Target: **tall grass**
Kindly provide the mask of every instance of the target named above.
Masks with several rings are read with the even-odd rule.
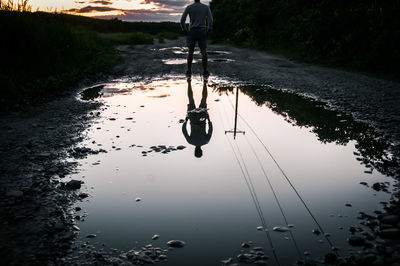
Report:
[[[33,6],[29,5],[29,0],[18,0],[14,2],[14,0],[0,0],[0,10],[9,11],[28,12],[32,11],[32,7]]]
[[[37,20],[37,14],[28,12],[0,11],[0,30],[2,38],[0,45],[1,56],[0,87],[0,108],[6,108],[11,104],[23,105],[53,97],[64,92],[66,88],[72,85],[84,76],[94,74],[110,67],[116,62],[117,58],[115,51],[110,45],[102,40],[96,33],[85,28],[60,23],[50,17],[47,21]]]

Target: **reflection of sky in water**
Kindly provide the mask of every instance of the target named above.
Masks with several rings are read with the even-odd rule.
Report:
[[[188,101],[186,80],[171,78],[142,82],[121,81],[105,85],[103,95],[114,96],[101,99],[105,104],[100,116],[88,132],[84,145],[94,149],[103,148],[109,152],[91,156],[81,161],[81,172],[72,178],[82,177],[91,195],[88,201],[80,204],[88,214],[85,222],[79,222],[80,235],[85,242],[85,234],[97,233],[98,237],[90,242],[104,243],[109,247],[127,249],[148,244],[165,247],[166,240],[179,239],[187,241],[187,247],[168,253],[168,265],[219,265],[219,260],[237,256],[241,251],[241,243],[249,240],[264,248],[267,255],[272,256],[265,232],[255,230],[261,223],[247,186],[227,139],[239,147],[242,154],[265,219],[282,265],[289,265],[297,259],[296,251],[288,233],[272,232],[271,227],[286,225],[251,147],[253,147],[268,175],[290,224],[294,224],[293,234],[301,250],[310,252],[318,257],[330,251],[328,243],[317,243],[325,237],[312,235],[311,230],[317,227],[276,166],[249,128],[239,118],[238,128],[246,131],[246,135],[238,135],[234,143],[231,135],[225,135],[225,131],[233,128],[235,95],[222,93],[218,95],[208,88],[207,107],[214,129],[210,142],[203,146],[203,158],[194,158],[194,147],[187,143],[183,135],[180,119],[185,119]],[[388,195],[362,186],[358,182],[365,181],[369,183],[390,180],[375,171],[371,174],[364,174],[365,168],[354,158],[355,142],[351,140],[347,145],[341,146],[334,143],[322,144],[310,128],[293,126],[282,117],[265,106],[256,106],[247,95],[241,94],[239,98],[239,113],[252,127],[271,151],[326,231],[332,234],[331,241],[343,251],[347,252],[347,227],[359,224],[355,218],[359,210],[370,212],[379,207],[379,201],[388,199]],[[141,151],[149,151],[149,147],[158,145],[175,146],[183,145],[187,148],[166,154],[151,152],[144,158]],[[202,82],[196,79],[192,83],[196,107],[201,100]],[[161,237],[155,241],[150,240],[155,233]],[[345,203],[351,203],[353,208],[345,207]],[[134,202],[137,197],[143,198],[141,202]],[[99,160],[100,165],[91,165]],[[214,82],[230,83],[222,80]]]

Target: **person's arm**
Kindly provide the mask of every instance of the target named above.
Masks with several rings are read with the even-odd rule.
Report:
[[[211,138],[213,130],[213,126],[211,121],[210,121],[208,117],[208,127],[207,140],[209,141]]]
[[[208,8],[208,12],[207,16],[208,22],[208,30],[211,30],[213,27],[213,19],[211,11],[209,7]]]
[[[189,142],[189,136],[187,130],[187,124],[188,118],[186,118],[185,121],[182,126],[182,132],[186,140]]]
[[[187,30],[186,25],[186,20],[188,13],[188,8],[186,7],[181,17],[180,24],[182,29],[186,34]]]

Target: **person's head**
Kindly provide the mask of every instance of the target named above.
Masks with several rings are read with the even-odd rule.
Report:
[[[196,146],[195,148],[195,152],[194,154],[196,158],[198,158],[202,157],[203,153],[201,147],[202,146]]]

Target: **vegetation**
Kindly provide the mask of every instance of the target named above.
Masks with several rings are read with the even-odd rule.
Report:
[[[113,45],[124,44],[129,44],[133,46],[137,44],[153,44],[153,36],[147,33],[138,32],[134,32],[132,33],[100,33],[99,36],[105,41]]]
[[[213,0],[210,4],[215,20],[212,36],[215,41],[232,43],[233,44],[259,48],[295,56],[299,59],[333,65],[349,67],[364,71],[371,71],[377,73],[391,73],[398,76],[400,69],[400,22],[398,15],[400,8],[400,2],[396,0],[378,1],[370,0],[366,1],[326,0],[311,1],[301,0]]]
[[[64,14],[40,12],[25,12],[29,7],[26,0],[20,1],[16,4],[9,0],[6,4],[3,0],[0,9],[0,28],[1,36],[0,48],[2,52],[1,61],[2,69],[0,73],[0,109],[7,110],[13,106],[21,106],[50,99],[57,95],[65,93],[67,89],[74,85],[84,77],[94,76],[100,72],[106,71],[118,62],[118,55],[112,46],[118,44],[153,44],[153,38],[164,38],[175,37],[181,28],[175,23],[135,23],[123,22],[116,19],[104,20]]]

